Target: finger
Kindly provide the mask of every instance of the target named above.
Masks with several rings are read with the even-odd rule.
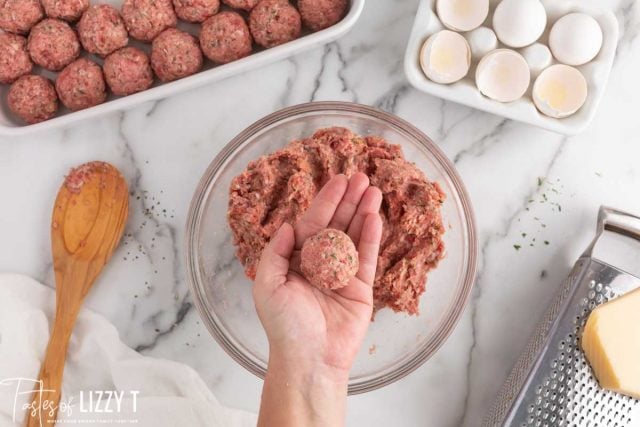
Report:
[[[300,249],[304,241],[311,236],[326,228],[334,215],[335,212],[347,189],[348,184],[348,180],[345,175],[336,175],[328,181],[315,197],[308,209],[295,226],[295,244],[297,249]]]
[[[349,179],[349,183],[345,194],[342,200],[338,206],[332,220],[328,227],[343,231],[347,230],[350,223],[365,192],[369,186],[369,179],[365,173],[356,173]]]
[[[258,265],[255,282],[256,286],[262,287],[267,294],[271,294],[277,287],[286,281],[286,277],[289,267],[290,258],[293,251],[295,241],[294,236],[293,227],[287,223],[283,223],[282,225],[262,252],[261,258]]]
[[[382,232],[382,221],[379,214],[377,213],[370,213],[365,217],[362,228],[359,242],[357,247],[359,256],[359,269],[356,275],[362,281],[372,286],[375,276],[380,243]]]
[[[367,215],[379,212],[382,201],[382,192],[376,187],[370,186],[365,192],[361,200],[357,210],[349,226],[347,234],[348,234],[357,246],[359,241],[365,219]]]

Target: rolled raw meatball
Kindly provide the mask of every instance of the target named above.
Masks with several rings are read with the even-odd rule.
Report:
[[[185,21],[195,23],[201,23],[218,12],[220,5],[220,0],[173,0],[173,2],[176,14],[179,18]]]
[[[164,30],[177,24],[177,18],[171,0],[125,0],[121,10],[123,18],[130,35],[135,38],[142,41],[150,42]]]
[[[42,21],[35,25],[31,31],[28,38],[27,47],[30,55],[33,61],[44,68],[53,71],[58,71],[73,61],[79,56],[80,50],[80,45],[76,33],[65,21],[50,18]]]
[[[260,0],[222,0],[223,3],[233,8],[248,11],[252,10],[258,2]]]
[[[356,274],[359,268],[358,254],[351,238],[343,232],[335,229],[325,229],[305,241],[301,251],[301,271],[310,283],[320,289],[333,290],[344,287]]]
[[[37,123],[51,118],[55,115],[58,108],[58,101],[55,89],[51,81],[42,76],[36,75],[24,75],[16,80],[11,86],[9,90],[7,100],[9,109],[26,123],[31,124]]]
[[[252,36],[256,43],[266,48],[273,47],[295,39],[300,36],[301,30],[301,18],[296,8],[291,5],[288,0],[260,0],[258,4],[252,9],[249,19],[249,25]]]
[[[333,25],[341,20],[344,16],[347,10],[348,4],[348,0],[298,0],[298,7],[304,24],[310,29],[314,31],[318,31]]]
[[[85,58],[81,58],[73,62],[63,69],[58,76],[56,82],[56,90],[61,101],[67,108],[73,111],[77,111],[103,103],[106,99],[106,90],[104,78],[100,66],[93,62]]]
[[[123,20],[117,10],[108,4],[91,5],[82,16],[78,24],[78,36],[83,47],[87,51],[104,57],[128,44],[128,34]]]
[[[153,74],[147,54],[141,50],[134,47],[125,47],[110,54],[104,61],[103,70],[106,82],[111,90],[115,95],[123,96],[128,95],[148,89],[153,83]]]
[[[185,77],[195,73],[202,68],[203,60],[203,56],[197,41],[194,37],[183,31],[173,28],[169,28],[164,31],[157,37],[153,40],[151,52],[151,65],[155,73],[159,79],[166,82],[171,81]]]
[[[4,32],[0,32],[0,83],[7,84],[14,82],[20,76],[30,73],[33,67],[33,64],[29,56],[26,45],[27,42],[25,37],[15,34]]]
[[[0,29],[17,34],[27,34],[34,25],[44,17],[44,13],[39,0],[0,0]]]
[[[200,35],[200,44],[205,56],[214,62],[221,64],[227,63],[244,57],[248,55],[252,52],[252,38],[248,27],[242,16],[235,12],[225,11],[211,17],[202,24]]]
[[[51,18],[61,19],[66,21],[73,22],[77,21],[82,15],[85,10],[89,7],[89,0],[40,0],[47,16]]]

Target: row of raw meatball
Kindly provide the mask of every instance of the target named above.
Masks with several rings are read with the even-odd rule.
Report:
[[[9,91],[8,107],[28,124],[50,119],[57,112],[57,98],[68,108],[75,111],[103,103],[106,98],[106,83],[115,95],[128,95],[149,88],[153,83],[153,72],[163,81],[171,81],[193,74],[201,69],[204,55],[219,65],[250,55],[253,41],[267,49],[299,37],[301,30],[301,14],[286,0],[222,0],[247,9],[251,8],[248,26],[241,14],[231,11],[218,12],[219,0],[174,0],[178,16],[190,16],[189,20],[203,19],[199,41],[189,34],[174,28],[177,19],[167,19],[174,11],[170,0],[125,0],[121,16],[112,6],[104,4],[90,6],[83,11],[77,26],[77,34],[63,19],[47,18],[32,26],[27,40],[19,34],[0,32],[0,83],[13,83]],[[319,29],[331,25],[341,19],[346,10],[347,0],[298,0],[298,7],[308,4],[331,13],[311,14],[314,28]],[[24,9],[32,0],[5,0],[3,7],[0,0],[0,29],[20,32],[28,31],[24,18],[29,15]],[[43,0],[44,9],[53,16],[73,19],[84,0]],[[33,62],[50,71],[62,70],[56,80],[55,91],[50,81],[42,76],[28,75],[32,70]],[[127,47],[129,35],[144,41],[152,40],[150,60],[144,52],[134,47]],[[84,58],[78,59],[81,45],[87,51],[105,58],[102,71],[97,63]],[[7,24],[6,9],[8,3],[14,4],[18,1],[24,6],[11,15],[14,19]],[[214,15],[206,17],[205,6],[211,7],[211,1],[216,2]],[[48,10],[55,5],[55,13]]]

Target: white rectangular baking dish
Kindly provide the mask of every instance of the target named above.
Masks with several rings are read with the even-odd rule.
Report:
[[[64,109],[55,117],[47,121],[31,125],[24,125],[15,118],[9,110],[6,101],[9,85],[0,85],[0,135],[13,136],[28,134],[33,132],[65,127],[85,119],[94,117],[111,112],[129,109],[145,102],[161,99],[213,82],[257,68],[295,54],[332,41],[342,36],[353,27],[361,14],[365,0],[351,0],[349,12],[341,21],[333,26],[321,31],[305,35],[295,40],[279,46],[257,52],[245,58],[223,65],[215,66],[209,61],[205,61],[205,65],[202,71],[194,75],[169,83],[161,83],[157,81],[152,88],[139,93],[123,97],[115,97],[111,93],[106,103],[84,110],[73,112]],[[178,25],[197,36],[196,27],[188,24]],[[122,0],[106,1],[119,9]],[[44,70],[43,75],[53,78],[54,74]]]
[[[567,1],[551,0],[541,0],[547,12],[547,28],[539,41],[546,44],[550,28],[557,19],[570,12],[584,12],[594,17],[602,28],[603,36],[603,44],[601,50],[594,60],[578,68],[586,78],[588,86],[588,97],[582,108],[575,114],[563,119],[556,119],[540,114],[531,100],[531,90],[533,78],[526,94],[519,100],[509,103],[501,103],[485,97],[475,87],[475,68],[473,64],[465,78],[451,85],[444,85],[432,82],[423,73],[419,64],[419,51],[425,40],[432,34],[444,28],[441,24],[435,11],[435,0],[421,0],[405,55],[405,72],[408,80],[414,87],[429,94],[511,119],[527,123],[566,135],[574,135],[583,131],[589,124],[595,115],[597,107],[605,89],[613,62],[618,39],[618,23],[612,11],[586,6],[584,1],[571,0]],[[484,25],[489,27],[497,1],[492,0],[490,13]]]

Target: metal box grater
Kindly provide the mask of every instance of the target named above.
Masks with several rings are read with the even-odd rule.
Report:
[[[499,393],[497,399],[483,421],[483,426],[543,427],[627,427],[633,425],[640,426],[640,401],[599,387],[579,345],[583,327],[592,309],[602,303],[640,287],[640,279],[620,269],[593,257],[593,249],[605,230],[624,235],[640,241],[640,217],[607,207],[600,207],[596,237],[575,265],[530,340]]]

